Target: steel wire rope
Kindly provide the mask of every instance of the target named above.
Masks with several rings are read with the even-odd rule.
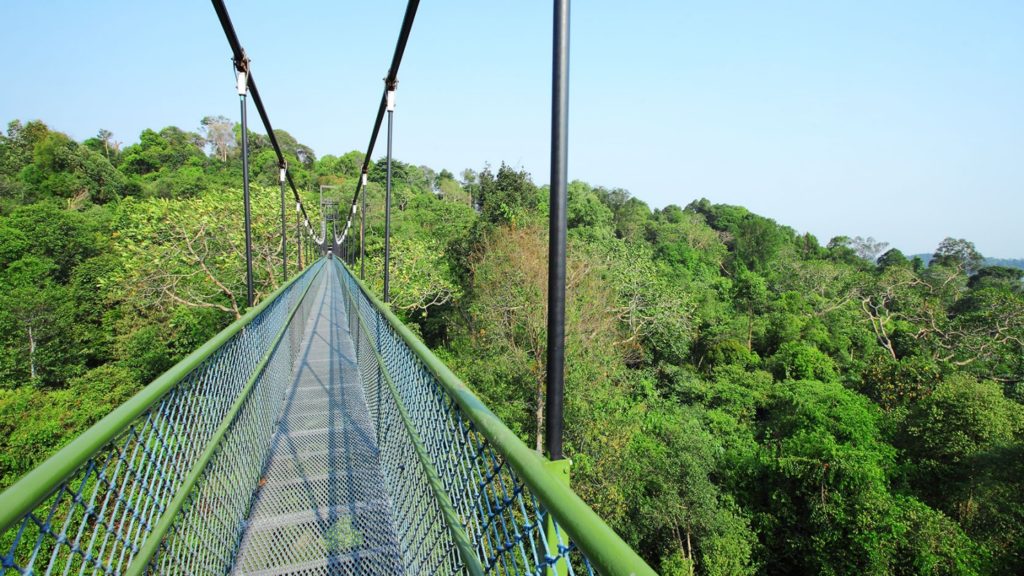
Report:
[[[275,134],[251,71],[249,59],[241,44],[223,0],[211,0],[233,54],[233,63],[237,71],[247,73],[247,85],[253,101],[278,160],[279,167],[285,170],[286,179],[291,189],[299,211],[304,219],[311,237],[322,250],[325,238],[319,238],[312,232],[308,214],[298,192],[291,173]]]
[[[365,193],[366,179],[372,155],[388,104],[387,100],[388,92],[396,90],[398,83],[397,76],[419,4],[419,0],[409,0],[404,14],[403,21],[387,75],[384,79],[385,86],[378,109],[367,149],[361,169],[361,177],[357,182],[356,189],[353,195],[346,225],[346,231],[350,226],[353,218],[358,213],[357,206],[361,192]]]

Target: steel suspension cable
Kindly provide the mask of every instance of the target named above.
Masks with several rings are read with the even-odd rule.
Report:
[[[357,205],[361,192],[364,192],[367,182],[367,175],[371,158],[388,106],[388,93],[396,90],[398,83],[398,72],[418,8],[419,0],[409,0],[406,9],[390,67],[384,80],[385,85],[376,116],[367,149],[361,169],[361,176],[357,183],[350,206],[347,229],[358,209]],[[363,230],[361,225],[360,241],[362,245]],[[365,259],[365,252],[361,247],[361,253]]]
[[[211,0],[233,54],[233,60],[236,70],[247,72],[247,84],[253,100],[282,170],[292,191],[298,209],[306,223],[307,231],[323,251],[326,238],[319,238],[313,233],[308,214],[302,201],[273,129],[249,65],[249,59],[238,37],[225,4],[223,0]],[[399,69],[418,8],[419,0],[409,0],[406,9],[393,56],[385,81],[385,86],[378,109],[370,139],[361,169],[362,178],[358,180],[350,207],[346,229],[348,230],[357,211],[357,204],[366,184],[366,177],[374,148],[383,122],[384,115],[388,108],[388,92],[394,92],[397,87]]]
[[[239,40],[227,9],[223,0],[211,0],[233,54],[233,62],[238,72],[247,72],[247,85],[253,101],[277,157],[280,168],[284,170],[287,181],[292,191],[298,210],[308,225],[309,217],[306,211],[280,146],[278,142],[256,84],[249,65],[249,59]],[[324,239],[320,239],[317,243],[323,243]]]

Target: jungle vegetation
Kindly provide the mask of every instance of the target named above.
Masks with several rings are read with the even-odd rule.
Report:
[[[968,239],[946,238],[926,262],[869,237],[818,239],[739,207],[699,199],[654,210],[629,192],[576,181],[569,188],[566,451],[573,461],[572,486],[662,574],[1022,574],[1024,566],[1024,270],[987,263]],[[0,488],[4,488],[244,312],[244,265],[241,254],[239,127],[225,118],[207,117],[194,132],[173,127],[143,131],[137,143],[122,147],[107,130],[80,143],[38,121],[12,121],[0,139]],[[394,162],[393,307],[529,445],[542,446],[544,381],[547,189],[534,185],[529,174],[503,164],[453,172]],[[281,283],[277,163],[265,135],[251,134],[257,294],[262,297]],[[347,201],[363,159],[359,152],[318,157],[284,130],[276,133],[315,217],[317,184],[339,185]],[[370,173],[366,275],[381,287],[383,170],[378,162]],[[297,261],[290,225],[290,271]]]

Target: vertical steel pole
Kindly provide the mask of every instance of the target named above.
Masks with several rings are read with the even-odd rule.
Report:
[[[390,236],[392,169],[392,149],[393,117],[395,102],[395,92],[394,87],[388,87],[387,98],[388,131],[387,136],[387,161],[386,184],[385,213],[384,265],[384,277],[383,300],[386,304],[390,302]]]
[[[303,248],[300,225],[301,225],[300,211],[297,203],[296,210],[296,231],[297,253],[298,266],[300,271],[304,268],[303,261],[303,256],[302,252]]]
[[[254,289],[251,236],[251,217],[249,171],[249,156],[247,129],[247,82],[248,76],[247,71],[239,71],[238,76],[238,92],[240,97],[242,154],[243,166],[243,191],[244,213],[245,245],[247,295],[247,306],[251,307],[254,302]]]
[[[548,305],[546,418],[545,442],[550,460],[563,459],[563,420],[566,256],[567,156],[569,53],[569,0],[554,0],[551,139]]]
[[[563,427],[565,308],[567,179],[568,129],[569,33],[569,0],[554,0],[552,88],[549,249],[547,361],[545,447],[550,460],[545,466],[557,479],[569,485],[569,462],[563,455]],[[545,576],[565,576],[568,572],[568,561],[561,551],[567,543],[555,525],[553,518],[550,514],[545,523],[545,537],[547,553],[558,557],[554,565],[546,569]]]
[[[367,177],[367,173],[363,172],[361,176],[362,180],[360,227],[360,279],[365,281],[365,233],[366,211]]]
[[[285,198],[285,184],[287,169],[283,164],[280,168],[280,187],[281,231],[282,279],[282,283],[287,280],[287,258],[286,235],[286,221]]]

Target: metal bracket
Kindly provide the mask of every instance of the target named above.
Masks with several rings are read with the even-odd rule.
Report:
[[[237,86],[236,86],[239,96],[245,96],[247,92],[248,73],[247,69],[238,71],[237,77]]]

